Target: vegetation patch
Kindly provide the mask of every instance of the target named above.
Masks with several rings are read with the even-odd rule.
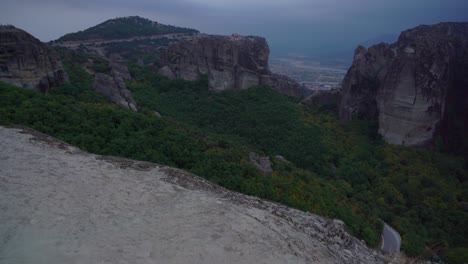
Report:
[[[65,63],[71,82],[47,95],[0,83],[0,125],[18,124],[29,126],[93,153],[118,156],[179,167],[233,190],[279,202],[306,211],[343,220],[353,234],[363,239],[371,246],[377,246],[380,239],[381,219],[396,228],[402,234],[403,250],[410,255],[419,255],[432,249],[444,247],[442,257],[456,258],[457,253],[467,251],[466,226],[468,215],[458,203],[468,200],[467,172],[464,158],[417,148],[402,147],[385,144],[376,133],[376,123],[362,121],[342,122],[332,113],[307,107],[266,87],[237,91],[214,92],[209,90],[206,78],[193,82],[166,79],[138,66],[130,67],[134,80],[129,85],[141,111],[135,113],[110,103],[91,89],[92,76],[73,62],[76,58]],[[269,176],[261,175],[250,163],[247,156],[251,150],[272,157],[274,172]],[[285,160],[275,159],[280,154]]]
[[[132,16],[130,17],[125,17],[112,19],[82,31],[67,34],[58,39],[58,41],[78,41],[83,40],[106,39],[122,39],[141,36],[146,36],[170,34],[182,33],[189,34],[194,34],[199,32],[196,30],[192,29],[161,24],[147,19],[136,16]]]

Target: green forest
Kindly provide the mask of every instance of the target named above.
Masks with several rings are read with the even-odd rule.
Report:
[[[130,17],[122,17],[108,20],[102,23],[82,31],[67,34],[58,39],[58,41],[73,41],[99,39],[117,39],[134,37],[139,36],[145,36],[169,34],[182,33],[191,34],[198,33],[198,30],[168,25],[160,24],[147,19],[136,16]]]
[[[466,256],[468,249],[466,220],[468,216],[459,203],[468,200],[468,174],[464,157],[418,148],[403,147],[385,144],[376,131],[377,124],[367,121],[340,121],[333,111],[305,106],[266,87],[259,87],[246,90],[215,92],[208,89],[207,77],[195,82],[167,79],[154,74],[147,68],[132,65],[131,72],[134,79],[129,85],[141,111],[135,113],[111,103],[91,89],[92,76],[75,64],[66,63],[71,83],[44,94],[0,83],[0,125],[24,125],[51,135],[93,153],[119,156],[159,163],[184,169],[229,189],[279,202],[305,211],[345,221],[349,231],[373,247],[378,246],[382,225],[380,219],[392,225],[402,235],[402,249],[409,255],[430,256],[435,253],[455,263],[460,256]],[[270,177],[260,173],[249,163],[248,154],[252,151],[272,157],[274,172]],[[287,161],[275,159],[276,154],[283,156]]]

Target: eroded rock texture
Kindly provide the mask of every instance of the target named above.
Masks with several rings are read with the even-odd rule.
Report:
[[[22,130],[0,127],[0,224],[0,263],[113,263],[322,263],[383,263],[382,256],[348,233],[340,221],[328,219],[249,196],[229,191],[183,171],[146,162],[140,162],[121,158],[93,155],[31,130]]]
[[[12,26],[0,26],[0,80],[9,83],[13,85],[31,89],[39,90],[45,92],[52,88],[63,84],[68,81],[68,77],[56,52],[25,31],[16,28]]]
[[[355,118],[378,119],[379,123],[379,132],[387,142],[395,144],[412,145],[425,145],[433,143],[436,137],[442,139],[446,145],[456,145],[468,135],[468,116],[468,23],[442,23],[431,26],[421,26],[402,32],[397,43],[391,44],[380,44],[371,47],[367,50],[361,46],[356,49],[354,61],[344,80],[340,108],[340,118],[348,120]]]
[[[259,171],[265,175],[271,175],[273,172],[272,164],[269,156],[261,156],[254,152],[250,152],[249,155],[249,159],[252,165],[254,165]]]
[[[244,89],[260,85],[268,85],[282,93],[290,96],[299,97],[303,97],[303,87],[297,82],[285,76],[272,74],[268,68],[269,47],[265,39],[260,37],[244,36],[235,35],[229,36],[217,36],[205,35],[170,46],[162,55],[162,63],[165,67],[161,68],[160,73],[170,78],[177,78],[187,80],[197,80],[202,75],[208,75],[210,88],[215,90]]]
[[[123,106],[126,108],[136,112],[137,110],[137,105],[129,89],[127,89],[126,82],[132,79],[128,69],[126,65],[117,58],[111,56],[109,63],[111,70],[109,74],[99,73],[96,74],[94,83],[93,84],[93,88],[111,100],[111,101]]]

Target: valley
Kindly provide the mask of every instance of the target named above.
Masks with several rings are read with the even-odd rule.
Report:
[[[27,151],[18,152],[16,167],[4,161],[11,159],[19,143],[35,152],[39,150],[27,127],[56,138],[47,138],[52,144],[46,146],[48,155],[66,158],[64,164],[76,164],[73,152],[80,153],[82,162],[103,173],[91,174],[86,166],[69,170],[85,180],[83,192],[100,193],[92,183],[94,179],[113,196],[104,179],[114,174],[123,175],[111,183],[119,190],[122,204],[135,203],[132,197],[138,193],[125,187],[129,182],[147,191],[155,205],[164,210],[165,224],[178,214],[184,213],[181,224],[194,231],[189,217],[214,220],[202,228],[215,233],[213,226],[223,228],[239,219],[250,219],[246,229],[265,230],[252,238],[251,234],[234,231],[255,244],[254,238],[266,236],[268,251],[284,250],[297,262],[365,263],[392,262],[376,249],[382,248],[386,252],[402,250],[407,256],[432,260],[452,261],[466,253],[467,211],[462,206],[468,199],[466,127],[466,49],[468,41],[468,23],[450,23],[418,27],[404,32],[397,43],[357,48],[352,66],[329,64],[298,56],[272,57],[266,38],[255,36],[203,34],[193,29],[167,26],[138,16],[112,19],[85,30],[69,34],[49,43],[42,43],[27,32],[12,26],[0,26],[0,133],[5,136],[1,142],[11,153],[0,159],[0,170],[16,180],[22,177],[19,164],[28,159]],[[136,212],[111,203],[100,196],[78,205],[70,198],[71,208],[96,204],[117,209],[114,222],[118,228],[127,224],[121,215],[132,214],[132,219],[145,219],[146,224],[160,216]],[[44,171],[45,162],[42,157],[26,167],[47,181],[56,182],[62,187],[73,189],[77,197],[87,197],[68,181],[60,182]],[[145,245],[144,256],[165,259],[155,252],[166,246],[159,243],[156,251],[150,251],[151,244],[127,234],[102,257],[108,257],[128,239]],[[237,238],[225,242],[227,248],[209,254],[216,260],[223,251],[234,259],[248,249],[231,250],[239,245]],[[158,201],[150,188],[157,184],[163,192],[174,192],[175,200]],[[0,185],[14,202],[22,203],[9,179]],[[85,226],[78,233],[86,236],[88,228],[102,229],[102,223],[78,221]],[[21,212],[5,203],[12,216],[7,218],[13,230],[18,226],[14,217]],[[268,207],[247,215],[241,211],[266,203]],[[40,195],[49,203],[55,203],[48,187]],[[234,206],[234,212],[216,205],[220,200]],[[144,211],[151,205],[144,198],[137,210]],[[189,242],[182,252],[191,255],[194,244]],[[291,230],[289,216],[300,216]],[[170,211],[168,203],[189,211]],[[208,208],[196,201],[195,196],[214,206]],[[219,211],[231,217],[208,218]],[[292,241],[289,245],[273,243],[274,239]],[[0,261],[8,257],[7,250],[0,249]],[[53,163],[53,175],[60,174],[60,166]],[[197,231],[187,233],[193,240],[199,238]],[[25,133],[9,129],[18,126],[24,127]],[[180,236],[174,241],[187,241],[183,234],[175,232]],[[246,258],[248,263],[261,253],[255,253]],[[315,244],[313,253],[303,244]],[[116,163],[94,155],[110,156]],[[333,239],[327,241],[322,234],[332,234]],[[191,200],[188,207],[181,203],[185,198]],[[207,243],[213,243],[211,236],[202,238]],[[108,215],[98,210],[99,219]],[[30,195],[28,189],[22,189],[22,195]],[[35,232],[25,234],[26,242]],[[2,247],[12,247],[8,239]],[[158,239],[157,234],[151,233],[151,239]],[[200,247],[193,252],[205,252]]]
[[[323,90],[340,89],[343,80],[347,70],[348,65],[333,64],[323,65],[317,60],[311,59],[305,56],[293,56],[273,57],[270,60],[270,68],[273,72],[287,75],[301,83],[308,89],[314,91]]]

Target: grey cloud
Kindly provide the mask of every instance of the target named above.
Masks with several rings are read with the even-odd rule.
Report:
[[[138,15],[164,23],[195,28],[207,33],[226,34],[237,33],[262,35],[268,38],[273,53],[288,52],[296,52],[314,54],[350,49],[358,43],[379,35],[394,33],[421,24],[430,24],[446,21],[468,21],[468,1],[464,0],[334,0],[171,0],[65,0],[2,0],[0,12],[0,23],[14,24],[28,31],[44,41],[54,39],[66,33],[84,29],[111,18],[119,16]]]

